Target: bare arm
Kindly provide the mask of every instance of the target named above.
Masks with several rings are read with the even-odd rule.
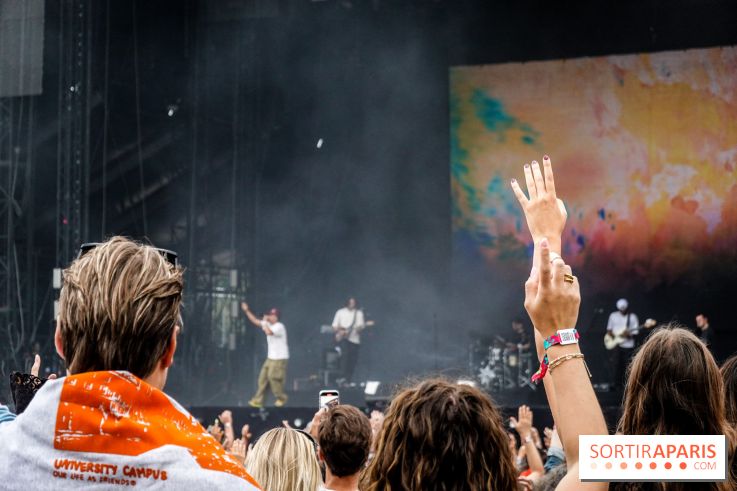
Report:
[[[261,327],[262,327],[262,323],[261,320],[252,313],[247,303],[243,302],[241,304],[241,308],[246,315],[250,322],[256,326]]]
[[[528,465],[531,472],[528,478],[535,481],[541,477],[544,473],[544,466],[539,451],[536,447],[532,435],[532,426],[533,414],[531,410],[528,406],[524,405],[518,408],[518,419],[511,418],[515,425],[515,429],[520,437],[522,446],[525,450]]]
[[[220,421],[223,423],[224,429],[224,434],[223,447],[229,451],[235,440],[234,433],[232,425],[232,412],[228,410],[224,410],[219,416]]]
[[[512,186],[522,207],[535,242],[535,252],[531,274],[525,285],[525,307],[541,339],[546,339],[560,330],[576,327],[580,302],[580,290],[578,279],[574,277],[572,282],[564,281],[565,275],[572,275],[571,269],[562,259],[556,259],[551,265],[551,252],[559,252],[561,236],[566,220],[565,209],[556,197],[551,161],[546,157],[544,161],[544,178],[537,162],[524,168],[529,195],[529,200],[514,180]],[[549,371],[545,378],[550,378],[550,382],[544,382],[554,416],[562,441],[568,467],[568,473],[558,486],[558,490],[589,489],[607,489],[608,483],[581,483],[578,475],[579,435],[608,434],[602,411],[595,396],[583,358],[571,358]],[[552,346],[547,352],[550,363],[559,357],[581,352],[578,344]]]

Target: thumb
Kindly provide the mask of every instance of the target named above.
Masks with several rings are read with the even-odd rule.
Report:
[[[530,276],[525,283],[525,297],[531,299],[536,297],[538,289],[539,281],[539,272],[537,267],[533,266],[531,270]]]
[[[567,218],[567,210],[566,210],[564,202],[560,199],[558,197],[557,202],[558,206],[560,211],[563,216]]]

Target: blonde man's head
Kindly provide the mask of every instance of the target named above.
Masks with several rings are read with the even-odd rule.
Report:
[[[316,491],[322,483],[322,479],[314,443],[310,441],[308,436],[293,429],[281,428],[275,428],[262,435],[247,455],[245,466],[248,472],[262,487],[263,491]]]
[[[69,372],[73,374],[101,370],[126,370],[142,379],[150,376],[167,353],[173,354],[173,344],[179,319],[183,285],[183,271],[169,263],[155,248],[120,237],[114,237],[89,251],[72,263],[63,273],[63,287],[60,294],[57,330],[57,347],[66,361]]]

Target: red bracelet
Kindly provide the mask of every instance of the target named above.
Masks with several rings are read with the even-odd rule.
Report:
[[[556,331],[558,332],[544,340],[544,347],[545,351],[552,346],[560,344],[561,345],[575,344],[579,341],[580,336],[575,328]],[[545,376],[548,370],[549,362],[547,352],[540,363],[540,366],[538,370],[531,378],[532,382],[537,383]]]

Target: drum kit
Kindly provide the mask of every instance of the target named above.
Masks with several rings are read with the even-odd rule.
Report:
[[[531,377],[534,372],[533,355],[531,351],[518,344],[510,343],[500,336],[495,336],[489,344],[477,338],[469,347],[469,372],[474,375],[480,386],[489,391],[494,392],[517,389],[526,386],[535,391],[536,387],[531,381]]]

